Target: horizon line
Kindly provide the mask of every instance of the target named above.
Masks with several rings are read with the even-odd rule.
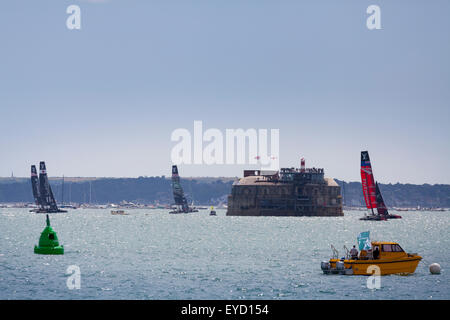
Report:
[[[83,179],[87,180],[114,179],[128,179],[151,178],[160,178],[165,177],[163,178],[170,180],[172,175],[165,176],[167,175],[160,175],[158,176],[123,176],[117,177],[107,176],[99,177],[77,176],[48,176],[49,179]],[[196,179],[240,179],[240,177],[234,176],[187,176],[185,177],[179,177],[182,179],[187,179],[191,180]],[[430,186],[439,185],[450,185],[450,184],[446,183],[421,183],[423,184],[416,183],[402,182],[398,181],[394,183],[392,182],[385,183],[378,181],[381,184],[386,185],[393,184],[391,185],[399,184],[408,185],[406,184],[415,185],[432,185]],[[4,180],[11,179],[9,180],[20,179],[30,179],[30,177],[19,177],[13,176],[15,177],[0,177],[0,179]],[[340,181],[347,183],[361,183],[361,181],[349,181],[336,178],[332,178],[332,179]]]

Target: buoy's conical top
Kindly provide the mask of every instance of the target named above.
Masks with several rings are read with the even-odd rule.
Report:
[[[46,216],[46,221],[48,228],[50,226],[50,222],[48,214]]]

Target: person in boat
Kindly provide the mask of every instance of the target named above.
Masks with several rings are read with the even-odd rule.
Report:
[[[355,244],[352,249],[350,251],[351,258],[354,260],[358,259],[358,249],[357,251]]]
[[[379,254],[380,254],[378,246],[377,245],[373,251],[373,257],[374,259],[378,259],[379,258]]]

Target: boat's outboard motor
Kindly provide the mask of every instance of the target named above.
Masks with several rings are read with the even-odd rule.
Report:
[[[321,264],[321,269],[325,272],[330,271],[330,263],[327,261],[322,261]]]

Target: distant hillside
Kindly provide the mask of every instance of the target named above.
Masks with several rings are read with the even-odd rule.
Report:
[[[64,202],[105,204],[110,203],[118,203],[124,200],[130,202],[149,204],[153,203],[170,204],[173,200],[170,178],[162,177],[116,178],[65,178],[64,191]],[[398,184],[379,184],[387,207],[450,207],[450,185],[428,185]],[[190,203],[193,199],[195,204],[214,205],[221,203],[226,203],[226,197],[230,193],[232,184],[236,178],[182,178],[182,185]],[[28,178],[0,178],[0,203],[25,202],[33,202],[30,182]],[[360,182],[346,182],[335,180],[340,184],[345,206],[365,206]],[[62,178],[50,178],[50,182],[57,201],[61,203],[62,195]]]
[[[157,203],[165,204],[169,204],[173,202],[173,198],[171,186],[171,180],[163,177],[115,178],[65,178],[64,183],[64,202],[105,204],[108,203],[117,203],[123,201],[145,204]],[[230,191],[234,178],[194,178],[180,180],[189,202],[194,201],[195,204],[199,204],[216,205],[222,202],[226,201],[226,196]],[[30,179],[22,178],[2,178],[0,181],[0,203],[25,202],[33,202],[32,192]],[[58,203],[62,201],[62,178],[50,178],[50,182],[55,197]]]
[[[447,208],[450,207],[450,185],[436,184],[437,185],[422,184],[424,185],[404,184],[397,183],[395,184],[379,184],[380,190],[383,196],[385,202],[388,207],[417,207],[417,206],[430,208],[443,207]],[[360,182],[351,182],[349,183],[338,180],[335,181],[341,186],[341,192],[343,196],[344,205],[349,206],[365,206],[361,184]]]

